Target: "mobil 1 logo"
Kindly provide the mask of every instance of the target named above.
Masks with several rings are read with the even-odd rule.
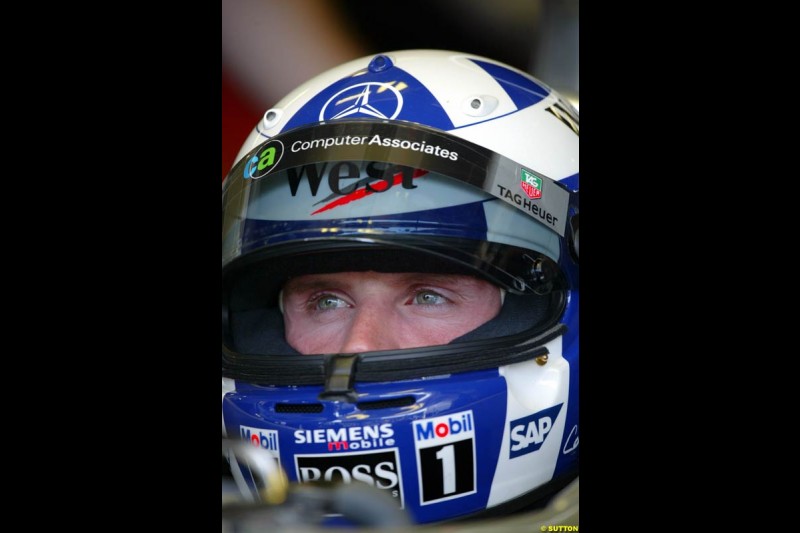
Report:
[[[462,497],[476,492],[475,443],[475,435],[472,410],[412,422],[417,456],[417,464],[421,505]]]
[[[383,490],[395,499],[400,509],[404,507],[403,501],[402,479],[399,458],[396,448],[379,451],[358,452],[335,454],[328,453],[322,454],[295,455],[295,459],[297,478],[301,483],[310,483],[318,481],[351,483],[355,481],[360,481]]]

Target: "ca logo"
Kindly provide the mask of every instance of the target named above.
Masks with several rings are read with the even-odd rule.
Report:
[[[264,177],[272,171],[280,161],[283,155],[284,149],[283,143],[279,140],[272,140],[259,147],[255,153],[247,163],[244,170],[244,179],[256,179]]]

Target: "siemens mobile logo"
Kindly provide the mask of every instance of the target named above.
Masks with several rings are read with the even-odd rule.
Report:
[[[465,437],[474,435],[474,431],[473,414],[471,410],[444,416],[414,422],[414,437],[416,442],[432,440],[442,442],[446,439],[451,441],[451,437]]]
[[[294,435],[296,444],[327,444],[327,451],[350,450],[363,450],[395,445],[394,431],[390,422],[378,425],[356,426],[308,430],[295,430]]]
[[[528,416],[509,422],[510,442],[510,459],[523,455],[539,450],[544,442],[553,426],[564,403],[548,408]]]
[[[253,445],[275,453],[276,456],[279,455],[278,432],[274,430],[268,430],[254,427],[240,426],[240,435],[242,439],[251,442]]]

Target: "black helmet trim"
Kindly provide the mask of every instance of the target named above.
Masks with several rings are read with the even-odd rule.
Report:
[[[358,381],[373,382],[395,381],[490,369],[530,360],[549,353],[544,344],[566,333],[567,327],[560,323],[551,327],[534,337],[525,337],[524,342],[513,342],[512,338],[505,341],[506,346],[497,348],[498,341],[477,341],[412,349],[381,351],[358,354],[350,367],[353,373],[350,383]],[[342,354],[273,356],[249,355],[233,352],[222,346],[222,373],[223,377],[270,385],[320,385],[330,381],[325,369],[342,368],[329,360]],[[480,354],[480,357],[470,357],[473,353]]]
[[[393,121],[374,122],[353,120],[322,123],[285,132],[262,143],[242,158],[227,177],[223,189],[223,201],[241,201],[246,198],[246,192],[237,188],[245,188],[247,183],[267,178],[270,174],[283,169],[297,168],[314,163],[357,160],[381,162],[422,169],[443,174],[478,188],[512,206],[563,237],[566,233],[570,193],[563,185],[534,169],[529,169],[501,155],[458,137],[423,126]],[[229,210],[225,205],[223,211]]]

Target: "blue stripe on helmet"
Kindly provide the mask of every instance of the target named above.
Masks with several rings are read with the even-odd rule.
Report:
[[[577,173],[560,180],[559,179],[559,183],[564,186],[571,191],[575,191],[579,189],[579,174]]]
[[[471,61],[482,68],[498,82],[512,100],[518,109],[523,109],[537,103],[546,97],[550,93],[550,89],[516,72],[504,67],[491,63],[475,59],[471,59]]]

